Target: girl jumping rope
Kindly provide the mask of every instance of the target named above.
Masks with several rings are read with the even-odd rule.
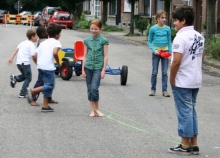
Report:
[[[96,115],[100,116],[98,117],[103,117],[103,115],[99,110],[98,102],[99,100],[99,90],[100,80],[104,78],[105,76],[105,72],[107,64],[108,58],[108,45],[109,43],[107,39],[100,35],[100,34],[102,27],[102,22],[99,20],[93,20],[91,23],[90,27],[90,31],[92,35],[84,40],[84,55],[82,67],[82,77],[86,78],[87,90],[88,95],[88,99],[90,103],[91,109],[90,117],[94,117]]]
[[[152,65],[151,84],[151,94],[150,92],[149,96],[155,96],[156,92],[156,88],[157,78],[158,68],[160,60],[161,60],[162,81],[162,95],[165,97],[170,97],[169,93],[167,91],[167,83],[168,77],[167,72],[168,68],[168,64],[171,57],[167,58],[165,58],[161,57],[159,51],[161,50],[165,52],[172,52],[171,41],[171,32],[170,27],[165,25],[166,21],[167,14],[165,11],[161,10],[157,12],[156,17],[156,24],[150,28],[150,30],[148,36],[148,45],[152,51]]]

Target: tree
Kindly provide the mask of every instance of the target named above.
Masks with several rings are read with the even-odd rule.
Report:
[[[130,34],[134,34],[134,14],[135,2],[138,2],[140,0],[127,0],[127,1],[131,6],[131,10],[130,23]]]
[[[212,35],[215,34],[216,28],[214,24],[216,20],[214,19],[216,19],[215,16],[216,0],[208,0],[207,3],[207,30],[206,34],[207,36],[205,37],[210,38],[211,38]]]

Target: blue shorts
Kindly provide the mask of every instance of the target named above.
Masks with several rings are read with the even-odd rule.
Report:
[[[196,136],[194,135],[198,135],[198,123],[197,114],[195,108],[197,95],[199,90],[199,88],[191,89],[187,88],[173,87],[172,88],[175,104],[178,121],[178,133],[180,137],[186,138],[190,138]]]
[[[53,70],[51,71],[46,70],[38,69],[40,77],[41,76],[42,76],[43,82],[44,83],[43,86],[43,92],[44,98],[48,98],[52,96],[52,92],[54,88],[55,80],[54,72]]]

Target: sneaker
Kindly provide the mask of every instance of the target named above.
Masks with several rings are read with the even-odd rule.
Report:
[[[42,106],[41,112],[54,112],[54,109],[49,106],[47,107],[49,108],[43,108]]]
[[[191,151],[190,147],[189,147],[185,149],[181,147],[183,146],[180,144],[178,145],[173,148],[169,148],[168,150],[170,153],[184,155],[191,155]]]
[[[10,83],[12,88],[14,88],[16,83],[16,79],[14,75],[12,75],[10,76],[11,82]]]
[[[155,96],[156,92],[153,90],[150,91],[152,92],[148,95],[151,96]]]
[[[169,93],[166,91],[164,91],[163,94],[164,97],[170,97]]]
[[[20,93],[19,98],[26,98],[27,97],[26,94],[21,94]]]
[[[32,97],[31,88],[27,88],[27,99],[28,103],[31,103],[33,99]]]
[[[195,155],[199,155],[199,147],[197,146],[193,146],[195,147],[190,147],[191,151],[191,154]]]

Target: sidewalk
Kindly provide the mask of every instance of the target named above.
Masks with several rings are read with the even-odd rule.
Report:
[[[147,45],[147,40],[146,35],[134,36],[126,36],[129,32],[129,28],[123,28],[124,30],[124,32],[110,32],[106,33],[117,38],[127,41],[133,42],[139,44],[148,46]],[[211,59],[210,58],[209,56],[205,56],[204,62],[203,63],[203,67],[204,73],[207,73],[211,75],[211,76],[215,76],[220,77],[220,61],[215,60]],[[135,28],[134,33],[141,33],[137,31]]]

